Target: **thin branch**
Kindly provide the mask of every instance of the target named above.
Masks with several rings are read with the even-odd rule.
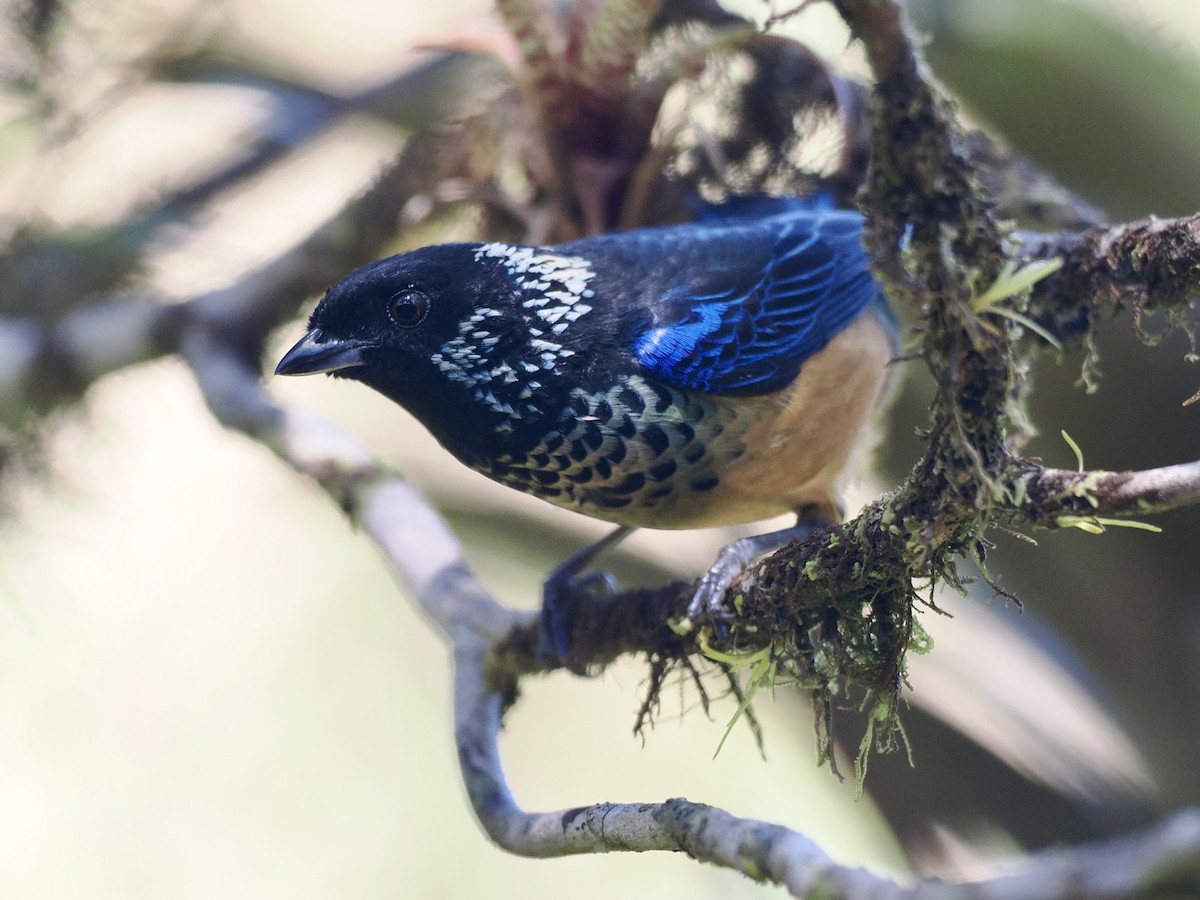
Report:
[[[1014,495],[1027,497],[1028,521],[1034,524],[1054,524],[1061,516],[1083,516],[1120,517],[1145,516],[1200,503],[1200,461],[1146,470],[1121,472],[1050,469],[1030,464],[1014,485]]]
[[[266,395],[256,373],[216,333],[199,326],[187,332],[180,343],[212,412],[221,422],[265,443],[293,468],[317,481],[373,540],[424,611],[454,647],[456,740],[467,793],[484,829],[502,847],[529,857],[625,850],[675,850],[735,869],[755,878],[785,884],[799,897],[820,885],[834,885],[843,880],[893,892],[897,886],[866,871],[840,868],[811,841],[782,827],[736,817],[704,805],[676,799],[659,804],[607,804],[549,813],[526,813],[516,804],[505,783],[497,741],[503,714],[515,696],[516,678],[495,670],[493,653],[511,631],[528,627],[532,614],[509,610],[498,603],[464,564],[461,548],[446,523],[408,484],[373,460],[360,444],[325,420],[276,406]],[[853,896],[843,890],[830,896]]]

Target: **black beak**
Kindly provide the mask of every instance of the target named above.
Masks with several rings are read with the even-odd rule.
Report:
[[[363,351],[367,345],[348,341],[326,338],[319,329],[313,328],[282,357],[275,370],[275,375],[300,375],[332,372],[364,364]]]

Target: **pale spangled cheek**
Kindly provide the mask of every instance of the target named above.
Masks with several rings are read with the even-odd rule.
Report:
[[[570,356],[574,354],[559,341],[575,322],[592,311],[594,292],[588,285],[596,275],[589,261],[581,257],[565,256],[536,248],[498,243],[483,244],[475,253],[476,261],[495,257],[504,267],[507,274],[521,289],[520,305],[527,318],[529,337],[542,347],[535,347],[542,355],[543,362],[550,366],[565,349]]]
[[[541,419],[554,411],[546,406],[555,391],[544,388],[562,377],[563,366],[578,353],[570,332],[572,325],[593,310],[589,301],[594,295],[588,285],[595,274],[586,260],[523,246],[495,243],[481,245],[475,252],[475,260],[496,259],[521,292],[505,309],[478,307],[458,323],[455,335],[443,343],[430,358],[445,378],[468,389],[469,400],[487,412],[503,416],[493,427],[499,432],[512,434],[531,419]]]

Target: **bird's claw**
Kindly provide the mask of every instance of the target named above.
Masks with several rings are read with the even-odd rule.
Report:
[[[753,562],[764,554],[778,549],[791,541],[801,539],[813,529],[814,523],[803,520],[791,528],[732,541],[721,548],[715,561],[702,577],[685,614],[685,620],[692,628],[704,616],[711,622],[717,641],[722,642],[728,639],[730,632],[729,624],[741,612],[727,605],[727,598],[734,583]]]
[[[541,619],[541,633],[537,652],[539,660],[545,664],[562,662],[570,651],[572,636],[580,602],[611,596],[619,589],[611,573],[599,572],[583,575],[581,571],[598,557],[618,544],[634,530],[631,526],[620,526],[595,543],[577,552],[553,570],[544,583]]]
[[[731,544],[722,549],[715,562],[702,576],[685,614],[686,620],[694,626],[702,618],[707,618],[711,623],[718,642],[726,642],[730,633],[729,623],[735,618],[736,613],[727,605],[726,600],[735,581],[742,572],[746,564],[739,554],[730,550]]]
[[[537,657],[544,662],[561,661],[566,657],[571,647],[574,628],[581,603],[612,596],[618,592],[617,582],[611,573],[602,571],[578,575],[571,572],[556,572],[545,582],[541,615],[541,634]]]
[[[732,558],[723,553],[702,577],[689,605],[686,614],[689,619],[695,620],[705,613],[714,617],[729,618],[731,614],[724,602],[735,580],[742,572],[744,565],[739,559]]]

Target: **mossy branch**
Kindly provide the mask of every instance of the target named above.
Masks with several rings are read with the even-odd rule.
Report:
[[[1084,231],[1055,234],[1018,234],[1014,254],[1023,259],[1061,258],[1062,268],[1034,286],[1029,302],[1028,314],[1062,340],[1077,342],[1085,338],[1094,326],[1131,309],[1141,338],[1155,342],[1164,329],[1152,332],[1145,329],[1146,315],[1163,312],[1169,324],[1187,332],[1195,352],[1195,318],[1191,308],[1200,293],[1200,213],[1176,219],[1147,218],[1129,223],[1093,227]]]
[[[505,850],[528,857],[552,857],[586,853],[670,851],[737,871],[757,881],[781,885],[794,897],[942,898],[960,895],[957,887],[933,878],[904,886],[861,868],[840,865],[811,840],[780,825],[736,816],[717,808],[680,798],[648,803],[604,803],[546,812],[528,812],[519,805],[506,784],[498,743],[504,713],[516,701],[521,673],[540,669],[532,652],[537,616],[503,607],[467,569],[460,546],[448,526],[415,490],[377,461],[355,439],[319,417],[278,406],[266,394],[256,372],[217,332],[193,322],[179,340],[215,417],[270,447],[287,464],[316,482],[376,544],[434,626],[453,647],[455,741],[469,801],[487,834]],[[1144,834],[1070,851],[1052,851],[1028,857],[1019,871],[970,885],[970,895],[981,899],[1020,896],[1154,897],[1168,895],[1200,880],[1200,814],[1189,809]],[[653,612],[661,629],[664,609],[649,596],[625,595],[612,601],[629,607],[600,617],[614,623],[641,622],[653,639]],[[634,649],[631,645],[611,648],[613,654]]]
[[[864,691],[877,744],[900,740],[896,716],[905,680],[905,654],[925,647],[916,612],[925,588],[938,580],[957,584],[957,560],[974,554],[989,525],[1063,527],[1088,519],[1139,517],[1200,500],[1200,462],[1128,474],[1047,469],[1019,456],[1015,423],[1025,358],[1042,344],[1023,340],[1022,315],[1064,341],[1085,337],[1096,323],[1128,305],[1142,320],[1156,309],[1182,324],[1200,273],[1200,217],[1140,222],[1057,235],[1006,234],[989,194],[995,159],[959,128],[950,104],[925,77],[895,1],[832,0],[865,48],[875,79],[869,112],[871,166],[860,196],[879,273],[894,299],[914,310],[919,344],[915,355],[937,381],[924,453],[905,482],[847,523],[820,530],[755,567],[736,586],[743,610],[727,651],[769,654],[826,709],[852,687]],[[459,129],[418,135],[370,191],[287,255],[233,286],[170,309],[143,298],[85,305],[55,320],[0,323],[10,354],[0,395],[17,406],[53,386],[48,400],[74,395],[104,373],[165,353],[178,352],[191,364],[215,417],[271,447],[289,465],[314,479],[378,545],[455,653],[456,742],[468,795],[487,833],[504,848],[533,857],[619,850],[672,849],[786,886],[796,896],[942,896],[952,888],[932,881],[907,888],[836,864],[800,835],[684,800],[644,804],[605,804],[541,814],[522,811],[508,791],[495,742],[523,676],[565,664],[575,671],[597,670],[624,653],[649,655],[658,685],[669,662],[691,668],[701,649],[696,635],[679,636],[665,624],[683,613],[692,589],[684,584],[582,603],[569,659],[548,663],[537,655],[537,618],[499,605],[467,570],[450,529],[408,486],[332,425],[275,405],[258,380],[257,360],[269,330],[294,314],[303,299],[378,252],[400,227],[402,210],[433,205],[446,178],[487,182],[500,165],[476,133]],[[973,896],[1154,896],[1196,881],[1200,830],[1195,813],[1182,815],[1148,836],[1092,851],[1038,857],[1021,876],[974,885]],[[614,221],[612,200],[651,153],[652,116],[635,104],[629,50],[647,40],[661,3],[631,2],[589,8],[606,27],[585,45],[589,70],[614,80],[591,96],[613,102],[604,121],[629,126],[636,139],[604,158],[559,128],[568,177],[597,174],[597,160],[614,165],[585,207],[586,228]],[[531,2],[500,0],[536,87],[561,77],[568,42],[548,9]],[[985,317],[1006,263],[1061,258],[1060,269],[996,301],[1019,318]],[[1069,200],[1064,211],[1090,222],[1093,212]]]

